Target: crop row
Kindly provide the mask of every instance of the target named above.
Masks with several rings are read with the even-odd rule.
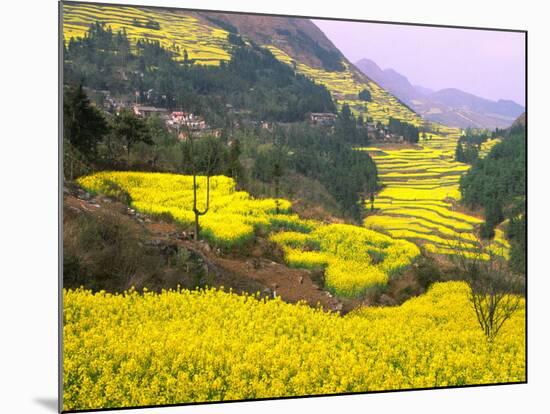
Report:
[[[457,130],[441,127],[444,131],[437,134],[428,134],[428,139],[422,139],[416,149],[389,150],[384,148],[372,147],[359,149],[369,152],[377,164],[384,187],[375,201],[376,214],[369,214],[364,221],[366,227],[385,232],[393,237],[412,240],[424,246],[426,251],[441,254],[455,254],[457,249],[464,250],[473,249],[475,227],[483,222],[479,218],[456,211],[453,205],[460,200],[459,181],[461,174],[470,167],[454,161],[454,152],[460,135]],[[509,246],[502,236],[490,249],[502,251],[504,256],[508,255]]]

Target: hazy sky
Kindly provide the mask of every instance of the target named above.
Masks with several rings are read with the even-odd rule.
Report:
[[[493,100],[504,99],[511,99],[522,105],[525,105],[525,57],[524,34],[520,33],[411,26],[371,23],[314,20],[314,22],[353,64],[362,58],[372,59],[383,69],[392,68],[406,76],[412,83],[436,90],[453,87]]]

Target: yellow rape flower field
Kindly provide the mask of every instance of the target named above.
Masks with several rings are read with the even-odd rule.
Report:
[[[341,224],[332,224],[319,227],[308,234],[293,232],[281,232],[273,235],[271,239],[284,247],[287,261],[291,266],[310,268],[325,267],[325,282],[329,290],[338,295],[345,296],[356,296],[375,285],[386,285],[390,277],[411,263],[420,253],[419,249],[413,244],[404,240],[395,239],[374,231],[356,226]]]
[[[467,257],[476,248],[472,243],[476,241],[475,232],[476,226],[482,223],[482,219],[456,210],[456,204],[460,199],[459,183],[462,175],[470,166],[454,161],[455,150],[460,134],[459,130],[438,125],[439,133],[428,133],[426,139],[421,139],[416,148],[394,149],[386,149],[382,146],[357,149],[368,151],[375,161],[379,172],[379,176],[384,187],[375,200],[376,213],[368,215],[364,221],[365,227],[384,232],[393,237],[401,238],[420,243],[427,252],[439,254],[455,254],[457,249],[462,250]],[[510,246],[504,237],[497,237],[488,248],[496,254],[508,257]],[[493,139],[482,148],[482,152],[486,152],[500,140]],[[498,234],[502,234],[502,229],[498,229]]]
[[[411,299],[398,307],[362,308],[343,317],[301,305],[287,304],[279,300],[261,300],[253,296],[241,296],[216,290],[190,291],[186,290],[139,294],[135,292],[114,295],[101,292],[95,294],[85,290],[64,290],[64,410],[86,409],[308,395],[525,381],[525,303],[505,325],[493,343],[487,343],[468,300],[468,286],[461,282],[436,283],[425,295]]]
[[[283,248],[287,262],[292,266],[306,268],[325,268],[327,288],[335,294],[342,296],[356,296],[375,286],[387,284],[390,278],[409,265],[420,253],[419,249],[412,243],[385,235],[381,233],[358,226],[339,224],[326,224],[313,220],[304,220],[291,212],[291,202],[283,199],[255,199],[245,192],[236,190],[234,180],[224,176],[211,177],[211,199],[209,212],[201,218],[201,235],[214,244],[228,248],[241,245],[253,239],[258,230],[271,232],[271,239]],[[155,215],[168,214],[184,225],[192,225],[194,218],[192,210],[193,198],[192,176],[162,173],[120,172],[102,172],[79,178],[78,183],[90,192],[110,195],[122,191],[130,197],[132,207],[144,213]],[[203,209],[206,199],[206,177],[198,177],[198,208]]]
[[[282,199],[254,199],[243,191],[236,191],[234,180],[224,176],[213,176],[210,182],[211,199],[209,212],[201,220],[203,236],[213,243],[221,246],[230,247],[249,241],[254,235],[254,231],[261,226],[269,227],[281,225],[287,222],[289,226],[300,222],[296,215],[275,214],[277,205],[280,212],[289,213],[290,202]],[[131,206],[144,213],[153,215],[168,214],[183,224],[190,225],[195,218],[192,211],[193,197],[192,176],[163,173],[117,172],[101,172],[96,174],[79,178],[78,183],[91,192],[111,195],[114,185],[127,193],[131,199]],[[206,177],[198,177],[198,209],[204,209],[206,201]]]

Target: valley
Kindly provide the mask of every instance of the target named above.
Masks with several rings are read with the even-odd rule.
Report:
[[[110,408],[502,383],[525,382],[525,233],[525,114],[509,128],[494,130],[452,127],[428,120],[378,82],[358,70],[314,23],[309,19],[69,2],[63,5],[63,249],[63,408],[69,410]]]
[[[459,183],[461,175],[471,167],[454,160],[455,149],[459,136],[459,131],[448,128],[440,128],[440,134],[431,134],[419,143],[419,149],[393,149],[387,150],[383,147],[373,147],[361,149],[370,152],[377,164],[381,180],[385,187],[379,194],[373,205],[377,209],[377,214],[369,214],[364,221],[365,226],[384,231],[394,237],[422,242],[423,248],[432,253],[453,254],[456,249],[475,249],[475,226],[483,222],[479,215],[469,212],[459,205],[460,198]],[[509,245],[503,236],[502,230],[497,230],[497,236],[490,247],[506,257]]]

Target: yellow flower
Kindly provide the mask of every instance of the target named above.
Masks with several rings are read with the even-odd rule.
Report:
[[[122,294],[94,293],[81,289],[64,291],[64,410],[71,410],[290,396],[504,382],[525,381],[525,309],[523,300],[519,310],[505,324],[493,344],[487,343],[468,298],[468,286],[461,282],[436,283],[426,294],[412,299],[397,307],[361,308],[343,317],[305,306],[288,304],[279,300],[261,300],[253,295],[238,295],[210,289],[197,291],[181,290],[139,294],[135,290]]]

